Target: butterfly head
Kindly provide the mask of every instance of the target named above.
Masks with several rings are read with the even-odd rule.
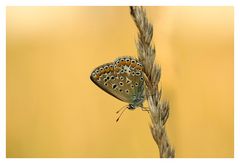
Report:
[[[137,98],[132,102],[134,103],[129,104],[127,108],[130,110],[133,110],[139,107],[142,107],[143,106],[143,102],[145,98],[144,97],[142,94],[141,96]]]

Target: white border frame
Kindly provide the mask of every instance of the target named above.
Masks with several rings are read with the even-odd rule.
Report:
[[[0,163],[5,162],[15,162],[16,159],[6,159],[6,7],[9,6],[127,6],[131,5],[154,6],[234,6],[234,70],[234,154],[235,160],[229,159],[203,159],[199,160],[193,159],[184,160],[180,159],[170,160],[161,160],[162,163],[166,161],[171,162],[179,161],[186,163],[199,162],[209,162],[213,160],[218,163],[233,162],[239,161],[239,150],[240,146],[239,137],[240,139],[239,130],[239,123],[238,125],[240,115],[239,110],[239,100],[236,100],[240,97],[239,93],[239,85],[235,85],[236,84],[240,84],[240,74],[236,74],[239,70],[240,65],[238,65],[240,57],[239,51],[240,41],[239,43],[240,35],[239,31],[240,29],[240,11],[239,0],[184,0],[162,0],[160,1],[154,0],[103,0],[99,1],[93,0],[4,0],[0,0],[0,19],[1,23],[0,38],[0,80],[0,127]],[[116,163],[131,162],[133,159],[122,159],[118,160],[110,159],[106,159],[98,161],[97,162],[95,158],[90,160],[92,162]],[[66,161],[70,162],[79,163],[78,159],[44,159],[44,162],[56,162],[61,163]],[[134,159],[134,162],[144,163],[150,160],[152,162],[161,162],[156,159]],[[26,160],[18,160],[17,162],[23,163],[34,162],[43,162],[36,159]],[[81,159],[81,162],[90,162],[86,159]]]

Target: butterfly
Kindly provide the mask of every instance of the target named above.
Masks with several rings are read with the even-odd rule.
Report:
[[[98,67],[93,70],[90,76],[90,78],[96,85],[109,94],[122,101],[128,103],[128,105],[123,107],[126,109],[121,108],[117,113],[121,111],[122,109],[122,112],[116,121],[118,121],[125,109],[133,110],[137,108],[137,107],[141,107],[143,111],[143,103],[145,99],[144,92],[144,85],[143,68],[144,70],[143,64],[136,59],[136,58],[129,56],[124,56],[126,57],[121,57],[117,58],[114,62],[104,64]]]

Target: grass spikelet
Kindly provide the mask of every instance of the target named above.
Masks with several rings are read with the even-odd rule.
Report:
[[[145,76],[146,90],[145,92],[148,103],[150,110],[150,115],[152,124],[150,126],[151,132],[154,139],[157,145],[159,150],[160,158],[175,158],[175,152],[173,148],[170,144],[167,135],[166,130],[164,125],[166,124],[169,114],[169,103],[166,101],[162,101],[161,98],[162,89],[159,89],[158,85],[160,81],[161,75],[161,69],[159,65],[155,61],[155,57],[156,53],[155,48],[152,44],[153,28],[152,24],[148,21],[145,10],[141,7],[137,6],[130,6],[130,13],[138,29],[138,39],[136,43],[138,54],[139,60],[143,63],[144,67]]]

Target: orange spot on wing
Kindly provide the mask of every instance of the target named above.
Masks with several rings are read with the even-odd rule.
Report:
[[[121,66],[126,64],[126,62],[125,61],[121,61],[120,64]]]
[[[104,68],[101,72],[102,75],[105,71]]]
[[[114,69],[116,70],[115,71],[117,72],[121,69],[118,67]]]
[[[109,68],[107,69],[105,69],[105,73],[107,73],[111,70]]]
[[[127,67],[128,66],[131,65],[131,64],[130,60],[129,62],[126,62]]]
[[[143,67],[138,65],[137,64],[135,68],[141,70],[143,70]]]
[[[137,64],[136,63],[132,63],[131,66],[131,67],[135,67]]]

